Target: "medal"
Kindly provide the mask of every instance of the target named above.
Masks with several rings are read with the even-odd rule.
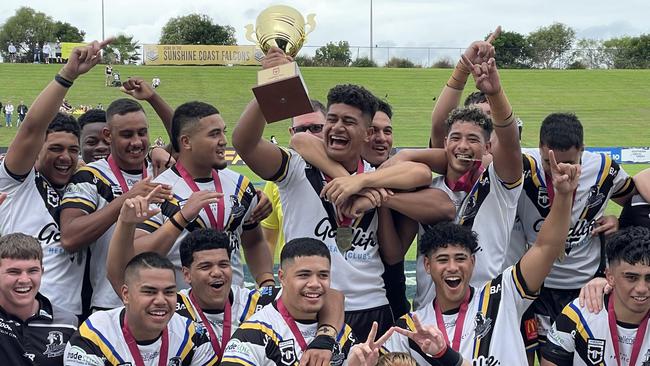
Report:
[[[351,249],[352,245],[353,235],[353,228],[349,226],[341,226],[336,229],[336,243],[339,250],[343,255],[346,252]]]

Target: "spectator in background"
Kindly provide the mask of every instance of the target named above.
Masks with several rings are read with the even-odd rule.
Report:
[[[15,63],[16,61],[16,48],[12,42],[10,42],[8,46],[9,58],[10,62]]]
[[[8,101],[4,108],[5,115],[6,121],[6,127],[12,127],[11,119],[14,109],[14,107],[10,100]]]
[[[57,41],[55,46],[55,50],[56,62],[59,63],[63,63],[61,47],[61,45],[59,41]]]
[[[37,42],[34,47],[34,51],[33,62],[36,63],[40,63],[41,61],[41,48],[39,43]]]
[[[152,84],[153,88],[157,88],[160,84],[161,82],[160,77],[159,79],[156,75],[152,80]]]
[[[46,64],[49,64],[49,61],[52,55],[52,51],[50,46],[49,43],[44,43],[43,48],[43,53],[44,59]]]
[[[104,110],[104,107],[102,103],[101,102],[97,104],[96,109],[103,110]]]
[[[105,86],[107,86],[107,87],[112,85],[112,79],[113,79],[112,75],[113,71],[112,66],[110,63],[105,66]]]
[[[28,108],[25,104],[24,101],[21,100],[20,104],[17,107],[18,118],[17,123],[17,127],[24,121]]]
[[[275,136],[276,135],[271,135],[270,140],[270,142],[276,145],[278,145],[278,142]]]

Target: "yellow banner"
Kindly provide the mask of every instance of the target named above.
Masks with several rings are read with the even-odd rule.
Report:
[[[75,47],[85,46],[87,44],[85,43],[80,43],[66,42],[62,42],[60,43],[61,47],[62,58],[66,60],[68,59],[72,51]],[[52,51],[54,52],[54,46],[50,46],[52,47]]]
[[[247,46],[193,45],[144,45],[144,64],[149,65],[260,65],[259,60],[263,57],[263,53],[253,45]]]

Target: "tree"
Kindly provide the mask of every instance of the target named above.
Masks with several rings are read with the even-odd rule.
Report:
[[[349,66],[351,62],[351,53],[348,41],[339,41],[337,44],[330,42],[316,50],[314,60],[317,65],[322,66]]]
[[[228,25],[224,26],[214,24],[211,18],[204,14],[191,14],[189,15],[176,17],[169,20],[162,29],[162,33],[159,44],[190,44],[213,45],[232,45],[236,44],[235,31],[233,27]]]
[[[134,36],[118,35],[114,41],[110,45],[105,48],[104,59],[105,62],[118,63],[117,60],[123,64],[129,64],[136,63],[140,58],[138,51],[140,48],[137,41],[133,41]]]
[[[62,42],[84,42],[85,32],[77,28],[66,22],[58,21],[54,23],[54,32],[55,40]]]
[[[527,68],[531,61],[531,50],[526,40],[525,36],[519,33],[510,31],[503,31],[498,38],[493,41],[493,45],[495,48],[495,59],[499,68]]]
[[[578,62],[586,67],[591,69],[608,68],[613,66],[611,55],[604,46],[603,41],[592,39],[580,39],[576,44],[576,49],[573,54],[574,64]]]
[[[630,37],[614,38],[603,42],[603,45],[607,54],[611,56],[611,60],[614,68],[650,68],[650,34],[643,34],[637,37]]]
[[[362,58],[358,58],[352,62],[350,66],[353,67],[376,67],[378,66],[376,62],[367,57],[360,57]]]
[[[1,48],[0,52],[5,60],[7,57],[7,47],[11,41],[17,48],[19,54],[25,54],[28,60],[32,58],[34,45],[37,43],[42,46],[43,42],[47,42],[55,40],[55,24],[52,18],[43,13],[34,10],[28,7],[22,7],[17,10],[15,14],[4,23],[0,31],[0,44]]]
[[[563,57],[571,48],[575,38],[575,30],[561,23],[555,23],[550,26],[540,28],[536,31],[530,33],[527,38],[528,43],[531,48],[532,56],[532,60],[535,65],[545,68],[551,68],[554,64],[559,67],[563,66],[561,63]]]

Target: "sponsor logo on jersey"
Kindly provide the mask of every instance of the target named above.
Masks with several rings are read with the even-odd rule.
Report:
[[[182,361],[180,357],[174,357],[170,359],[168,363],[168,366],[181,366],[182,362],[181,364]]]
[[[376,246],[375,235],[375,231],[367,231],[357,227],[354,231],[352,242],[352,247],[349,251],[353,251],[357,248],[363,251],[365,251]],[[329,239],[334,239],[336,236],[336,229],[331,226],[329,219],[325,217],[317,224],[314,230],[314,235],[321,240],[325,242]]]
[[[230,216],[233,218],[238,218],[244,215],[245,211],[246,211],[246,207],[242,206],[237,196],[235,195],[230,195],[231,208],[231,212]]]
[[[600,192],[600,189],[598,185],[593,185],[590,189],[586,204],[586,208],[591,208],[600,206],[604,203],[605,199],[605,195],[604,194]]]
[[[281,360],[282,364],[289,366],[297,362],[297,358],[294,347],[294,342],[293,338],[288,340],[282,341],[279,342],[279,346],[281,354]]]
[[[61,356],[64,352],[65,348],[65,344],[63,340],[63,336],[62,332],[58,331],[50,331],[46,339],[47,339],[48,343],[45,350],[43,354],[49,358]]]
[[[500,361],[493,356],[491,355],[487,357],[480,355],[482,356],[480,356],[473,360],[472,365],[475,366],[496,366],[501,364]]]
[[[37,238],[42,244],[47,245],[57,242],[60,242],[60,233],[59,228],[57,224],[52,222],[42,228],[37,235]]]
[[[23,356],[29,359],[30,359],[30,361],[34,362],[35,358],[35,354],[31,353],[24,353]]]
[[[537,203],[539,207],[546,208],[550,207],[551,204],[550,199],[548,196],[547,188],[545,187],[539,187],[537,199]]]
[[[476,338],[480,339],[487,335],[492,326],[492,319],[486,317],[480,311],[476,313],[475,320],[475,330]]]
[[[604,360],[605,339],[599,339],[589,338],[587,341],[587,359],[594,365],[601,364]]]

